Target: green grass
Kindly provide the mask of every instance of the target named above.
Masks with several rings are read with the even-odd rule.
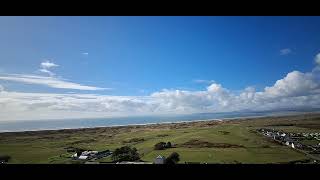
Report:
[[[302,144],[309,145],[318,145],[316,144],[320,143],[318,140],[314,139],[305,139],[301,141]]]
[[[269,124],[265,120],[256,121],[233,122],[205,127],[189,127],[177,129],[163,128],[159,127],[154,129],[140,128],[133,130],[128,129],[120,130],[119,132],[105,131],[103,129],[71,132],[65,132],[50,134],[45,133],[32,135],[25,135],[23,134],[8,136],[0,134],[0,154],[10,155],[12,158],[9,163],[73,163],[70,159],[71,153],[66,153],[65,148],[69,146],[88,149],[97,150],[113,149],[126,145],[130,145],[137,148],[143,160],[152,162],[159,154],[166,156],[173,152],[179,152],[181,160],[180,163],[188,162],[217,163],[280,163],[298,160],[307,159],[304,155],[286,146],[276,144],[266,138],[251,131]],[[242,148],[200,148],[196,147],[192,148],[181,147],[180,145],[193,139],[214,143],[225,143],[245,146]],[[161,141],[177,144],[177,147],[164,150],[154,150],[152,146]],[[291,126],[284,127],[279,126],[275,128],[281,128],[292,131],[301,131],[306,128]],[[143,138],[143,141],[128,143],[123,142],[134,138]],[[107,157],[97,161],[101,162],[110,162],[111,158]],[[272,121],[273,125],[276,122]]]

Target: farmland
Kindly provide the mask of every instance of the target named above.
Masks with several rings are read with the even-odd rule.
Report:
[[[105,127],[96,128],[43,131],[0,133],[0,155],[9,155],[11,158],[9,163],[25,163],[29,164],[38,163],[79,163],[70,159],[71,153],[66,151],[66,147],[73,147],[101,151],[107,149],[114,150],[125,145],[136,147],[143,161],[151,162],[159,155],[167,156],[174,151],[180,154],[180,163],[190,162],[211,163],[251,163],[255,164],[274,163],[286,163],[309,160],[305,155],[289,147],[278,144],[265,137],[257,133],[255,129],[266,127],[280,129],[292,132],[320,132],[320,114],[314,113],[291,116],[268,117],[258,118],[247,118],[218,121],[214,120],[210,121],[202,121],[183,123],[126,126],[116,127]],[[174,147],[163,150],[154,150],[154,145],[159,142],[169,142],[174,143]],[[97,161],[101,162],[111,162],[111,157],[106,157]]]

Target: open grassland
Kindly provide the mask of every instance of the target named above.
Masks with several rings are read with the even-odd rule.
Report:
[[[66,130],[23,132],[5,133],[0,133],[0,155],[8,155],[13,158],[8,163],[73,163],[70,159],[71,153],[67,153],[66,147],[74,147],[95,150],[104,150],[109,149],[113,151],[114,149],[125,145],[129,145],[137,148],[141,156],[143,161],[153,161],[158,154],[167,156],[172,152],[179,152],[181,159],[180,163],[189,162],[214,163],[285,163],[308,159],[305,155],[298,152],[286,146],[280,145],[256,133],[255,130],[262,127],[277,128],[292,132],[320,132],[320,114],[313,113],[293,116],[257,118],[251,119],[244,119],[217,121],[204,121],[184,123],[164,124],[118,127],[95,128]],[[161,141],[166,142],[170,141],[176,147],[164,150],[154,150],[154,145]],[[101,162],[110,162],[111,158],[107,157],[97,161]]]

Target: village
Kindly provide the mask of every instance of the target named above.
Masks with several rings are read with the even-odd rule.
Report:
[[[289,133],[279,130],[263,128],[259,128],[261,129],[257,129],[257,132],[277,142],[290,147],[294,149],[304,153],[315,159],[315,162],[320,160],[320,156],[316,156],[316,155],[320,155],[320,133],[317,132],[313,133],[304,132],[302,133],[295,133],[291,132]]]

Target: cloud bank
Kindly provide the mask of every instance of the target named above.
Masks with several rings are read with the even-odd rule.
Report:
[[[147,96],[115,96],[91,94],[61,94],[9,92],[0,87],[0,120],[56,119],[69,118],[100,117],[108,117],[138,115],[183,114],[209,112],[221,112],[238,111],[255,110],[259,111],[268,110],[276,110],[282,108],[320,108],[320,71],[319,54],[315,59],[317,66],[310,72],[305,73],[298,71],[289,72],[286,76],[278,80],[271,86],[267,86],[261,91],[257,91],[252,87],[248,87],[242,90],[238,93],[223,87],[221,84],[215,83],[210,84],[207,88],[201,91],[169,90],[165,89],[161,91],[155,92]],[[97,87],[84,86],[57,80],[51,77],[44,77],[15,75],[8,77],[0,77],[0,79],[7,79],[29,83],[39,83],[61,88],[68,88],[97,90]]]
[[[53,88],[64,89],[85,90],[90,90],[88,91],[97,90],[109,90],[112,88],[103,88],[91,86],[82,85],[77,83],[70,82],[60,78],[55,77],[55,74],[48,69],[60,66],[47,60],[40,64],[41,69],[38,70],[49,75],[49,76],[30,75],[26,74],[8,74],[0,75],[0,80],[12,81],[15,82],[29,84],[41,85]]]
[[[5,75],[0,76],[0,80],[12,81],[17,82],[29,84],[34,84],[41,85],[53,88],[66,89],[85,90],[105,90],[109,88],[103,88],[91,86],[88,86],[75,83],[66,81],[67,80],[59,79],[54,77],[40,76],[34,75],[14,74],[7,74]]]

